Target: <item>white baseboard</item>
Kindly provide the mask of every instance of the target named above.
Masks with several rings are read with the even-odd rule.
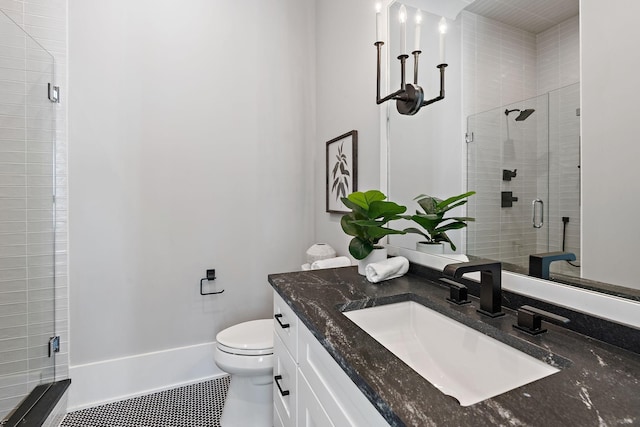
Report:
[[[226,375],[215,365],[213,357],[216,342],[207,343],[126,357],[73,366],[69,367],[69,376],[72,381],[69,390],[68,411],[74,411],[185,385],[191,384]]]

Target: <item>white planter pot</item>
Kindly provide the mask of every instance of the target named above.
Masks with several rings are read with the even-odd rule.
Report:
[[[436,243],[418,242],[416,244],[416,250],[420,252],[432,254],[444,254],[444,243],[440,242]]]
[[[366,274],[366,267],[368,264],[383,261],[387,259],[387,251],[386,246],[385,248],[375,249],[365,258],[361,260],[358,260],[358,274],[365,276]]]

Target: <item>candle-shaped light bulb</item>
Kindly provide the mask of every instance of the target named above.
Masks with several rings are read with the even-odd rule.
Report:
[[[447,22],[446,20],[443,16],[439,22],[440,42],[440,63],[443,64],[445,63],[445,37],[447,30]]]
[[[422,15],[420,10],[418,10],[415,17],[415,32],[414,47],[414,51],[420,51],[421,28],[422,19]]]
[[[406,55],[407,50],[406,49],[406,26],[407,14],[405,6],[401,5],[399,13],[400,27],[400,55]]]
[[[382,35],[381,10],[382,6],[381,2],[376,2],[375,4],[376,16],[376,41],[382,41]]]

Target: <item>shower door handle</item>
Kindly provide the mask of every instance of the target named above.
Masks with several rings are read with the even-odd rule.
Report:
[[[533,227],[536,228],[542,228],[544,221],[544,202],[540,199],[536,199],[532,202],[533,212]],[[536,222],[537,215],[536,214],[536,207],[539,203],[540,207],[540,221]]]

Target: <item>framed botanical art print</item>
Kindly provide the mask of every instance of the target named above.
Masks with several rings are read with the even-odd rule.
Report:
[[[331,140],[326,143],[326,211],[333,213],[346,213],[351,211],[341,201],[341,197],[346,197],[351,193],[357,190],[357,131],[353,130]]]

